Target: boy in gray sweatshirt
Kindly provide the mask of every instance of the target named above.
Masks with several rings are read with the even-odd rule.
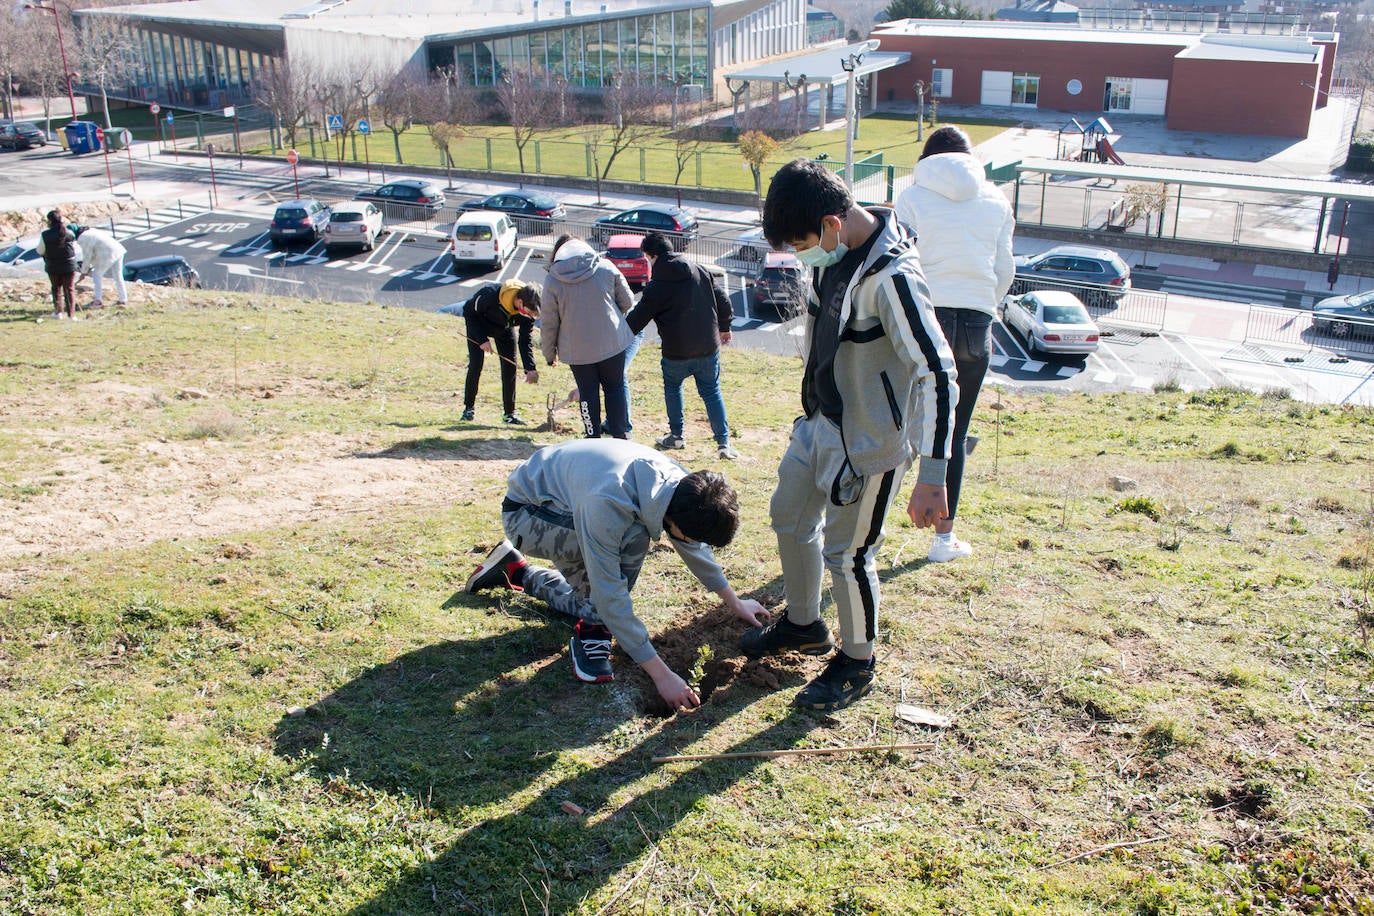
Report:
[[[524,591],[576,623],[570,647],[576,678],[587,683],[611,681],[610,648],[612,638],[652,679],[661,697],[675,711],[700,706],[698,694],[656,654],[645,626],[634,613],[630,594],[651,544],[664,532],[688,569],[708,589],[716,593],[737,617],[758,628],[768,617],[759,602],[737,597],[710,549],[729,545],[738,527],[738,497],[721,474],[710,470],[690,473],[652,448],[617,439],[582,439],[542,448],[511,472],[501,514],[506,537],[468,579],[465,588],[471,593],[500,586]],[[523,552],[550,559],[555,570],[528,564]]]

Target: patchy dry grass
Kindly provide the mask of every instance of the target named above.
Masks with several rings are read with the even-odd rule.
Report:
[[[721,913],[752,914],[1373,912],[1371,602],[1371,414],[1217,391],[1027,398],[986,390],[958,528],[977,550],[969,562],[926,564],[928,537],[894,513],[881,557],[885,582],[880,685],[864,703],[831,717],[797,714],[787,702],[819,665],[799,656],[745,663],[734,647],[741,631],[664,549],[651,553],[636,600],[667,660],[699,680],[708,702],[693,716],[665,717],[650,686],[620,657],[616,683],[589,689],[571,680],[564,630],[523,597],[461,594],[465,574],[498,536],[497,503],[508,468],[554,435],[456,423],[461,354],[452,320],[398,310],[191,295],[80,325],[32,324],[30,311],[0,302],[7,346],[0,372],[0,742],[8,776],[0,790],[0,909],[16,913]],[[725,361],[726,396],[745,457],[723,467],[740,490],[747,522],[722,559],[739,589],[777,606],[783,595],[766,508],[796,400],[797,362],[732,351]],[[653,755],[926,742],[928,751],[652,764]],[[646,438],[663,424],[652,351],[635,363],[637,435]],[[954,716],[946,732],[908,725],[893,713],[904,702]],[[567,378],[555,373],[520,392],[525,415],[541,419],[545,390],[566,391]],[[695,417],[686,463],[714,462],[703,418]]]

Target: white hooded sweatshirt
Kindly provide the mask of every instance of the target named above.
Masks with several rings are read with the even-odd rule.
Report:
[[[77,241],[82,253],[83,271],[95,275],[104,275],[126,255],[126,249],[109,232],[98,229],[86,229],[81,234]]]
[[[1014,217],[1005,196],[984,177],[984,168],[974,155],[963,153],[944,153],[918,160],[914,170],[914,183],[897,197],[895,208],[898,217],[915,233],[920,260],[935,308],[967,308],[995,316],[998,304],[1011,286],[1014,274],[1012,247]]]

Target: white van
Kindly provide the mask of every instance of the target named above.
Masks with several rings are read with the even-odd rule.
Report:
[[[498,269],[513,256],[518,238],[517,230],[507,214],[493,211],[473,211],[459,215],[452,229],[451,253],[454,263],[481,262]]]

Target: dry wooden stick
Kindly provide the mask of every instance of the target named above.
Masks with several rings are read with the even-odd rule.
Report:
[[[657,756],[651,758],[651,763],[749,758],[770,758],[788,756],[804,756],[899,750],[926,750],[935,748],[934,743],[921,743],[917,744],[885,744],[837,747],[829,748],[804,748],[746,752],[735,752]]]
[[[1041,867],[1039,870],[1046,870],[1109,851],[1143,845],[1162,841],[1172,838],[1172,834],[1167,833],[1141,840],[1125,841],[1103,845]]]

